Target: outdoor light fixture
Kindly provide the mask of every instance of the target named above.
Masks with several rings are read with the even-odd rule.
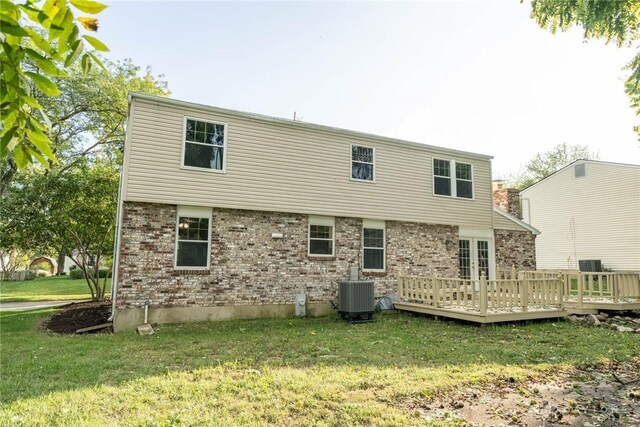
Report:
[[[187,220],[185,219],[186,220],[182,220],[179,224],[179,228],[183,229],[187,229],[189,228],[189,224]]]

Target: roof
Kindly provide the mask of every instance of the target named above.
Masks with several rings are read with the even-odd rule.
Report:
[[[395,143],[416,148],[444,151],[455,155],[459,155],[487,160],[495,158],[489,155],[470,152],[416,142],[381,136],[373,134],[329,126],[297,121],[254,113],[228,109],[163,97],[136,92],[129,92],[128,98],[130,104],[132,99],[138,99],[180,107],[197,109],[215,113],[223,114],[282,125],[320,131],[350,135],[354,137],[365,138],[379,141]]]
[[[507,219],[524,228],[530,231],[535,235],[538,235],[542,233],[537,229],[529,224],[528,224],[512,215],[498,208],[494,207],[494,211]]]
[[[581,162],[583,163],[612,165],[624,167],[633,167],[640,168],[640,165],[622,163],[601,161],[597,160],[578,159],[572,162],[560,169],[556,171],[526,188],[520,192],[523,193],[543,182],[565,170],[573,165]]]

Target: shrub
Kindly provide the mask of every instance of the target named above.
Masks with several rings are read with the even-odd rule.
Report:
[[[111,270],[107,269],[99,269],[98,276],[100,278],[112,277],[111,276]]]
[[[85,277],[84,274],[83,270],[77,268],[75,269],[71,269],[70,272],[70,278],[73,279],[81,279]]]
[[[50,272],[46,270],[38,269],[36,272],[36,276],[39,277],[47,277],[51,276],[51,274]]]

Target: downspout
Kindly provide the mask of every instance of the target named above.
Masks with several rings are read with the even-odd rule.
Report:
[[[116,221],[114,245],[114,262],[112,268],[111,299],[111,315],[108,320],[112,322],[114,321],[116,314],[116,303],[117,289],[119,277],[119,260],[121,240],[122,216],[123,204],[123,194],[125,169],[128,165],[125,159],[127,151],[127,147],[130,143],[130,133],[131,111],[132,98],[131,94],[127,94],[128,104],[127,122],[125,124],[125,139],[123,153],[123,164],[120,173],[118,199],[118,205]]]

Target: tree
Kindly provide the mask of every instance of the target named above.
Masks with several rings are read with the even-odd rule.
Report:
[[[13,183],[11,189],[0,202],[0,247],[4,246],[8,237],[12,236],[14,245],[18,247],[26,247],[45,253],[49,252],[53,249],[62,249],[84,273],[88,287],[94,300],[101,300],[105,298],[106,278],[101,284],[98,275],[100,262],[112,256],[117,205],[118,173],[116,166],[110,159],[99,159],[93,160],[85,159],[81,162],[77,162],[74,167],[63,171],[52,171],[37,170],[19,175]]]
[[[584,39],[599,38],[604,39],[606,43],[614,43],[618,46],[637,46],[640,39],[640,5],[637,1],[609,0],[532,0],[531,4],[532,8],[531,17],[543,28],[549,29],[553,34],[558,30],[564,31],[576,26],[581,26],[584,30]],[[640,47],[638,53],[625,67],[629,72],[625,82],[625,90],[637,115],[640,115]],[[634,130],[640,137],[640,126],[635,126]]]
[[[2,121],[0,132],[0,159],[9,158],[19,170],[35,160],[47,168],[55,159],[49,136],[51,126],[42,106],[35,95],[39,93],[52,97],[60,95],[60,90],[52,78],[63,78],[68,76],[67,69],[79,60],[84,73],[88,73],[93,63],[103,66],[98,57],[91,51],[85,50],[85,42],[98,51],[108,51],[108,47],[95,37],[81,34],[80,27],[89,32],[97,32],[99,24],[95,17],[81,16],[76,19],[73,8],[88,14],[98,14],[107,6],[91,0],[27,0],[22,4],[11,0],[0,0],[0,114]]]
[[[523,189],[550,175],[574,161],[581,159],[588,160],[599,159],[598,153],[589,151],[588,146],[574,145],[569,145],[563,143],[546,152],[536,154],[532,159],[527,162],[519,173],[507,179],[509,186],[519,189]]]
[[[108,155],[120,163],[125,134],[125,124],[128,112],[127,93],[133,91],[165,96],[170,94],[162,75],[155,77],[149,67],[141,74],[141,69],[129,60],[118,62],[105,61],[106,72],[94,69],[85,76],[79,64],[70,68],[68,77],[52,79],[61,90],[60,96],[53,98],[40,94],[35,94],[35,98],[43,108],[51,123],[50,130],[51,149],[57,159],[55,168],[68,169],[76,162],[97,152]],[[0,160],[0,198],[19,169],[11,157]],[[48,167],[53,167],[54,163],[49,161]]]

